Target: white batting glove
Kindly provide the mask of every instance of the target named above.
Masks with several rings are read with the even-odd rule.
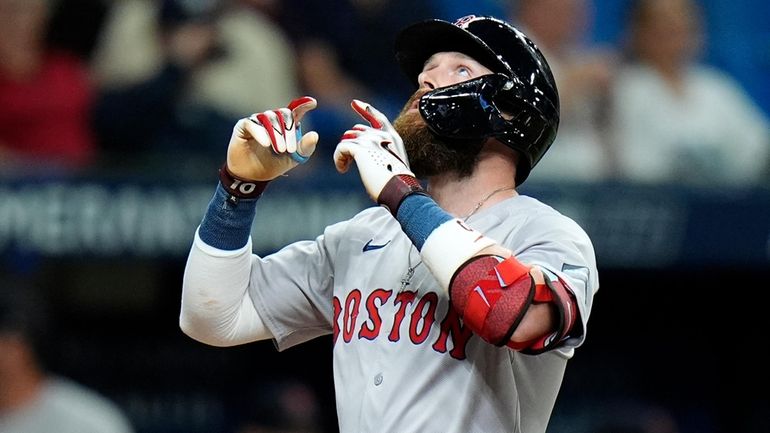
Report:
[[[317,107],[317,102],[313,97],[305,96],[290,102],[286,108],[264,111],[239,120],[235,126],[229,143],[227,155],[227,168],[229,172],[241,179],[259,181],[271,180],[285,173],[296,166],[307,161],[315,150],[319,138],[315,130],[302,135],[300,122],[305,113]]]
[[[334,153],[334,162],[339,173],[346,173],[354,160],[357,165],[359,173],[369,196],[376,202],[381,203],[381,194],[386,185],[395,176],[408,176],[414,179],[414,175],[410,169],[402,140],[389,121],[386,116],[367,103],[355,99],[350,105],[356,112],[369,122],[370,126],[358,124],[346,132],[337,146]]]

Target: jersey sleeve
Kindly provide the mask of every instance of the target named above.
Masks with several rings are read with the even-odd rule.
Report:
[[[574,294],[580,314],[582,333],[567,339],[563,347],[557,350],[564,356],[571,357],[573,349],[584,342],[594,294],[598,290],[599,284],[594,248],[588,236],[578,224],[563,215],[553,214],[531,219],[519,232],[527,234],[514,242],[506,242],[518,260],[528,265],[536,265],[559,276],[567,285],[569,290]]]
[[[322,235],[313,240],[301,241],[288,245],[275,253],[261,258],[256,256],[252,263],[251,276],[248,291],[256,310],[272,334],[278,351],[326,334],[330,334],[333,329],[332,293],[334,285],[335,261],[348,221],[335,224],[327,227]]]
[[[180,318],[180,326],[187,335],[206,344],[217,346],[231,346],[273,338],[280,350],[324,334],[332,333],[332,308],[331,303],[334,275],[334,264],[341,237],[348,223],[342,222],[326,228],[325,233],[313,240],[295,242],[272,254],[261,257],[253,253],[251,237],[243,247],[233,250],[224,250],[208,245],[197,232],[185,267]]]
[[[184,273],[180,317],[180,327],[184,333],[194,339],[209,345],[226,347],[271,338],[271,335],[256,311],[247,292],[249,283],[250,265],[252,258],[250,237],[243,247],[233,250],[224,250],[210,246],[201,239],[198,230],[189,253]]]

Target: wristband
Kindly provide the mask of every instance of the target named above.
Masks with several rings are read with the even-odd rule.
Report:
[[[404,232],[409,238],[417,249],[421,251],[426,240],[431,233],[443,223],[454,218],[436,204],[436,203],[428,194],[411,194],[402,200],[397,212],[396,217]]]
[[[405,174],[400,174],[390,178],[383,188],[378,197],[378,204],[385,205],[394,217],[397,215],[398,209],[404,199],[408,196],[414,194],[420,194],[427,195],[424,191],[418,180],[413,176]]]
[[[228,170],[226,162],[219,170],[219,178],[223,187],[230,195],[229,200],[236,203],[241,199],[245,199],[258,198],[268,185],[269,181],[259,181],[247,180],[234,175]]]

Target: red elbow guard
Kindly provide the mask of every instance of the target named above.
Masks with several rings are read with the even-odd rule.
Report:
[[[450,299],[466,325],[484,340],[499,346],[505,346],[535,297],[535,285],[528,268],[512,257],[504,260],[496,256],[475,257],[460,268],[450,283]]]
[[[525,353],[535,354],[550,350],[566,338],[573,327],[577,316],[576,304],[571,293],[561,281],[556,277],[544,272],[544,284],[536,284],[530,273],[530,268],[512,257],[504,260],[496,256],[483,256],[474,258],[463,266],[455,275],[450,285],[450,299],[466,325],[484,340],[499,346],[507,346]],[[550,303],[556,307],[558,321],[555,331],[530,341],[518,344],[511,343],[510,339],[531,304],[544,302]]]

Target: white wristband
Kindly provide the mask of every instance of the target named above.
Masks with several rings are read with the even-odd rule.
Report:
[[[460,266],[485,248],[495,244],[493,240],[466,225],[462,220],[456,218],[439,225],[427,238],[421,250],[421,256],[424,262],[444,290],[448,292],[449,285],[453,276]]]

